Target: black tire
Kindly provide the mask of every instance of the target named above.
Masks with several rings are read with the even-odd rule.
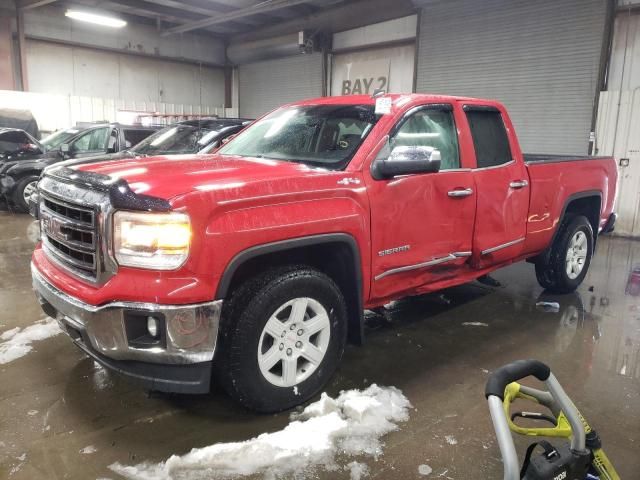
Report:
[[[218,350],[214,359],[216,379],[230,396],[248,409],[264,413],[273,413],[289,409],[305,402],[317,394],[327,383],[335,371],[342,357],[347,337],[347,311],[343,296],[334,281],[324,274],[307,266],[292,266],[272,270],[253,278],[236,290],[225,304],[219,337]],[[310,298],[318,302],[329,315],[329,341],[324,357],[310,376],[294,386],[278,386],[269,381],[261,371],[258,360],[258,351],[263,330],[269,319],[282,306],[295,298]],[[302,370],[306,361],[302,357]],[[279,365],[284,370],[284,361]],[[280,341],[274,341],[274,346]]]
[[[24,198],[24,192],[26,187],[33,182],[37,182],[39,178],[39,175],[29,175],[20,179],[16,181],[13,189],[12,200],[14,207],[17,212],[24,213],[29,213],[29,207],[27,203]]]
[[[535,265],[536,276],[539,284],[549,292],[563,294],[575,291],[584,279],[588,271],[593,253],[594,245],[594,238],[593,229],[586,217],[579,215],[570,217],[564,219],[546,261],[538,261]],[[587,245],[586,257],[581,271],[575,278],[571,278],[567,272],[566,259],[570,244],[573,238],[578,232],[582,232],[586,235]]]

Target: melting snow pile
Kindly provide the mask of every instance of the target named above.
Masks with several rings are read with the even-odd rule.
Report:
[[[398,428],[397,424],[408,420],[411,405],[401,391],[393,387],[380,387],[375,384],[363,391],[356,390],[344,391],[335,400],[323,393],[320,400],[307,406],[301,414],[292,414],[291,423],[281,430],[273,433],[267,433],[243,442],[215,444],[207,447],[193,449],[188,454],[181,456],[173,455],[165,462],[158,464],[143,463],[136,466],[126,466],[116,463],[109,466],[112,470],[129,479],[191,479],[231,478],[260,474],[265,478],[276,478],[293,474],[299,475],[321,465],[329,469],[337,468],[335,458],[338,452],[351,456],[363,454],[376,457],[382,453],[382,436]],[[366,469],[355,463],[349,465],[356,478],[366,474]]]
[[[25,355],[32,350],[31,342],[39,341],[61,333],[61,331],[55,320],[48,318],[23,329],[17,327],[3,332],[0,336],[0,364],[5,364],[17,359]]]

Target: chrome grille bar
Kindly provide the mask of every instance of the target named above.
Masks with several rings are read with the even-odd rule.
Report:
[[[41,191],[40,215],[43,244],[47,253],[58,263],[84,278],[91,280],[96,280],[98,273],[98,250],[97,213],[95,209],[66,200],[61,199]]]

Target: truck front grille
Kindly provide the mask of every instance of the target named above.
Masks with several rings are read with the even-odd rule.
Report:
[[[97,219],[96,210],[66,200],[62,200],[41,192],[41,206],[40,213],[42,241],[46,252],[51,258],[77,274],[90,280],[96,280],[98,271],[98,248]]]

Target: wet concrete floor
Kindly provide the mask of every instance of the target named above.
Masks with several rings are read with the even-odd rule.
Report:
[[[461,479],[502,478],[500,459],[483,393],[488,372],[514,359],[537,358],[548,363],[584,415],[599,432],[606,450],[623,479],[640,479],[640,246],[640,242],[602,237],[587,279],[576,294],[550,298],[560,303],[559,313],[539,311],[534,304],[540,299],[548,299],[536,283],[532,265],[521,263],[495,273],[502,287],[488,287],[475,282],[440,293],[404,300],[390,307],[389,323],[370,315],[365,347],[348,347],[342,366],[326,391],[336,395],[341,389],[362,388],[374,383],[399,387],[414,405],[410,420],[385,438],[384,454],[377,459],[359,458],[370,466],[370,478],[387,479],[435,478]],[[218,442],[240,441],[286,426],[289,414],[262,416],[243,411],[219,391],[203,396],[152,395],[94,364],[62,334],[32,344],[33,350],[22,357],[0,365],[0,478],[23,479],[73,479],[120,478],[107,468],[111,463],[136,464],[143,461],[159,462],[173,455]],[[29,260],[35,233],[30,217],[0,212],[0,334],[16,327],[24,328],[44,318],[30,288]],[[318,470],[313,478],[349,478],[348,472]],[[428,465],[433,471],[428,477],[419,475],[419,465]],[[519,441],[520,453],[530,441]]]

